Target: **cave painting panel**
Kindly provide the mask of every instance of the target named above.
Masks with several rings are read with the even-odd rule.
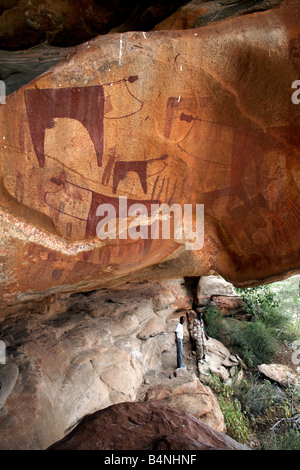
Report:
[[[139,78],[136,74],[127,78],[94,86],[38,89],[28,89],[24,91],[26,115],[37,165],[23,179],[21,170],[17,170],[15,175],[8,175],[10,192],[21,202],[48,215],[61,235],[70,240],[96,236],[96,227],[99,220],[95,215],[98,204],[109,202],[118,210],[118,196],[126,196],[131,203],[142,203],[147,207],[152,203],[182,203],[191,202],[189,196],[193,191],[194,178],[199,197],[197,202],[214,208],[221,199],[226,198],[227,206],[248,204],[250,195],[246,183],[255,173],[255,162],[260,159],[261,152],[255,143],[249,146],[247,133],[211,119],[206,111],[209,106],[210,98],[197,96],[187,90],[185,95],[167,96],[157,94],[149,104],[136,97],[134,87]],[[240,159],[240,151],[245,151],[245,146],[250,148],[250,158]],[[31,180],[32,191],[24,186]],[[144,142],[143,135],[149,135],[150,139]],[[153,137],[158,135],[160,139],[158,143]]]
[[[25,90],[25,106],[33,148],[41,172],[39,185],[42,190],[42,207],[38,208],[48,214],[59,229],[65,228],[63,234],[67,239],[95,236],[97,223],[96,210],[98,205],[107,201],[118,210],[118,201],[117,196],[120,183],[127,180],[130,174],[135,174],[139,185],[138,190],[145,198],[130,199],[132,204],[140,202],[147,206],[161,201],[154,198],[154,190],[149,197],[147,180],[150,174],[155,179],[154,186],[157,181],[157,174],[163,172],[168,155],[164,154],[150,159],[144,154],[141,158],[138,152],[135,160],[125,160],[116,145],[110,154],[103,156],[104,140],[104,120],[108,121],[108,126],[114,126],[115,121],[130,117],[140,112],[144,103],[135,97],[127,85],[139,80],[136,75],[128,78],[102,85],[86,87],[71,87],[55,89],[33,89]],[[70,136],[86,132],[82,140],[91,140],[96,157],[95,161],[89,157],[90,175],[87,174],[87,168],[83,171],[85,155],[75,156],[79,141],[74,140],[75,144],[68,162],[65,143]],[[62,126],[60,120],[61,118],[71,131],[64,138],[60,138]],[[53,148],[58,148],[60,155],[53,155]],[[156,170],[151,172],[151,168],[157,161]],[[47,144],[50,135],[52,135],[51,145]],[[57,130],[57,137],[49,132]],[[19,187],[19,182],[16,186],[15,197]],[[91,156],[91,147],[87,153]],[[84,132],[80,127],[84,126]],[[125,95],[127,100],[122,99]]]
[[[258,46],[257,29],[247,24],[239,48],[230,48],[226,31],[217,31],[217,39],[206,33],[164,33],[145,38],[129,34],[126,38],[126,62],[117,64],[118,38],[110,44],[101,41],[82,48],[57,68],[28,84],[10,97],[3,113],[3,122],[8,109],[9,120],[3,126],[3,179],[6,191],[3,195],[8,208],[25,218],[35,231],[35,225],[51,235],[54,231],[69,241],[93,239],[99,220],[96,216],[98,206],[105,203],[113,206],[118,216],[119,196],[126,196],[129,204],[141,202],[145,207],[154,202],[205,204],[205,248],[198,258],[213,269],[219,270],[236,280],[257,279],[262,265],[264,278],[270,274],[269,265],[291,269],[295,248],[289,242],[296,239],[299,228],[299,108],[291,102],[291,83],[299,78],[300,48],[299,28],[292,18],[291,30],[283,26],[284,17],[279,15],[271,25],[283,25],[272,35],[264,34],[262,39],[270,40],[266,50]],[[153,254],[157,254],[157,263],[174,253],[172,242],[165,245],[159,240],[147,246],[143,240],[121,240],[101,243],[78,243],[87,251],[78,255],[78,265],[74,266],[74,257],[61,254],[61,260],[48,262],[54,281],[65,282],[65,273],[70,272],[70,284],[87,276],[95,277],[121,275],[120,268],[127,273],[155,263]],[[43,277],[44,264],[39,245],[31,266],[40,266],[35,278]],[[286,74],[271,77],[278,61]],[[136,245],[142,253],[151,252],[143,266]],[[17,262],[22,274],[24,256]],[[261,263],[261,257],[269,257],[270,262]],[[245,73],[245,80],[240,80],[242,69]],[[282,246],[285,260],[279,255]],[[84,83],[91,86],[73,86]],[[257,79],[262,78],[262,88]]]

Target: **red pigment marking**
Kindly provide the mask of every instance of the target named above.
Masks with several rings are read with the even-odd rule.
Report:
[[[88,131],[94,145],[97,157],[97,162],[98,166],[102,166],[103,148],[103,128],[104,106],[104,94],[102,85],[97,86],[64,88],[58,89],[29,89],[24,92],[27,115],[33,144],[40,168],[45,166],[44,142],[46,128],[47,129],[53,128],[55,124],[54,118],[67,118],[74,119],[82,123]]]

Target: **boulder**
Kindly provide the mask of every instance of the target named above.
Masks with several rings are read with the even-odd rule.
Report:
[[[73,431],[60,441],[52,445],[48,450],[162,450],[251,450],[245,446],[238,443],[224,434],[215,430],[196,418],[175,408],[170,407],[160,401],[156,402],[150,402],[123,403],[112,406],[84,418]]]
[[[209,366],[209,370],[211,374],[213,374],[217,375],[220,379],[221,381],[226,383],[229,380],[230,376],[229,372],[226,368],[221,365],[217,366]]]
[[[41,301],[53,295],[119,286],[131,281],[172,279],[185,276],[206,276],[212,271],[237,286],[256,285],[296,273],[299,248],[299,188],[297,175],[299,162],[299,107],[292,102],[292,83],[299,78],[300,64],[298,57],[299,29],[298,19],[300,6],[298,0],[284,0],[278,7],[210,24],[203,28],[174,31],[129,32],[104,35],[78,46],[54,67],[10,95],[0,109],[1,144],[0,149],[0,219],[1,269],[0,273],[1,317],[29,302]],[[193,205],[193,214],[184,216],[186,227],[180,235],[183,219],[171,229],[169,238],[155,238],[149,234],[153,220],[149,216],[151,204]],[[101,212],[108,203],[111,210],[106,232],[99,236],[103,216]],[[131,212],[122,217],[126,197],[129,210],[134,211],[140,203],[144,212],[138,218]],[[127,228],[131,229],[130,236],[125,237]]]
[[[228,282],[220,276],[211,275],[209,276],[201,276],[198,285],[197,290],[197,294],[198,306],[200,307],[208,305],[210,301],[212,296],[217,295],[231,295],[235,296],[236,295],[232,284]]]
[[[241,382],[243,378],[243,373],[242,369],[247,368],[239,356],[232,355],[223,343],[215,339],[210,337],[206,344],[206,362],[199,361],[197,364],[199,374],[199,378],[202,383],[209,385],[211,380],[211,374],[217,375],[221,381],[229,385],[234,382],[237,384]]]
[[[186,367],[182,367],[180,368],[176,368],[176,370],[174,372],[174,376],[177,377],[183,377],[189,374],[189,373]]]
[[[222,365],[225,359],[230,356],[230,351],[219,341],[215,339],[210,337],[206,344],[206,362],[202,362],[198,361],[197,364],[199,375],[200,380],[205,384],[209,384],[211,380],[211,374],[213,373],[219,376],[221,380],[226,382],[229,378],[229,374],[226,368]]]
[[[222,365],[223,361],[231,356],[231,354],[228,348],[220,341],[214,338],[209,337],[209,339],[206,343],[207,353],[211,364],[220,365]]]
[[[228,316],[233,317],[238,320],[251,320],[252,316],[246,309],[246,305],[242,298],[238,296],[213,295],[207,305],[215,308],[224,316]]]
[[[231,355],[227,357],[226,358],[223,362],[222,365],[226,367],[231,367],[237,365],[239,363],[238,359],[234,356]]]
[[[196,376],[192,374],[193,375],[179,376],[170,380],[164,381],[158,385],[153,386],[147,391],[146,401],[152,400],[153,401],[162,400],[165,404],[190,414],[194,416],[218,431],[226,432],[226,428],[223,415],[221,411],[217,400],[210,388],[202,384]]]
[[[276,382],[285,387],[294,386],[299,386],[299,382],[300,378],[299,374],[295,373],[292,369],[284,365],[278,364],[263,364],[258,367],[259,372],[264,375],[269,379]]]

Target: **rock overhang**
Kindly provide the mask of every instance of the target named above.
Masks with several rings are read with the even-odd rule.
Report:
[[[158,279],[200,275],[215,271],[237,286],[254,285],[299,272],[299,127],[300,109],[291,100],[292,84],[299,76],[300,63],[296,53],[299,40],[298,1],[288,0],[275,9],[228,20],[202,28],[182,31],[130,32],[99,37],[80,46],[58,65],[12,94],[0,109],[1,131],[1,196],[2,306],[43,297],[59,292],[69,292],[116,285],[139,278]],[[127,198],[128,205],[141,204],[148,209],[152,203],[204,205],[203,247],[198,250],[185,250],[185,239],[117,238],[101,240],[97,236],[97,208],[106,203],[115,208],[118,222],[120,198]]]

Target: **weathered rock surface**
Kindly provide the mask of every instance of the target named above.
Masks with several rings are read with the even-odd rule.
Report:
[[[31,3],[29,12],[29,3],[13,1],[0,2],[3,9],[3,16],[0,20],[0,24],[6,22],[6,27],[0,31],[0,49],[2,40],[4,49],[13,48],[18,44],[27,46],[39,39],[46,38],[46,42],[25,50],[14,51],[0,51],[0,79],[5,81],[7,96],[14,91],[43,73],[58,62],[69,53],[71,49],[70,44],[77,44],[92,37],[105,32],[109,29],[112,21],[118,22],[121,18],[123,23],[111,29],[112,32],[120,32],[141,30],[146,31],[155,23],[154,30],[185,29],[204,26],[211,22],[220,21],[226,18],[271,8],[283,0],[259,0],[255,2],[236,2],[233,6],[231,0],[227,6],[226,1],[221,3],[213,1],[203,2],[193,1],[178,9],[174,15],[168,16],[176,7],[185,2],[179,1],[160,4],[156,1],[155,5],[151,5],[151,1],[143,2],[120,2],[112,7],[111,3],[104,5],[98,6],[93,2],[85,2],[80,9],[80,21],[76,21],[77,31],[72,30],[75,9],[78,14],[78,6],[73,2],[63,4],[59,2],[46,6],[42,0]],[[48,21],[45,22],[44,10],[48,10]],[[85,11],[86,3],[90,3],[90,12]],[[162,17],[168,17],[164,22],[156,24]],[[63,8],[68,9],[68,14],[63,14]],[[26,35],[21,35],[25,26]],[[63,47],[52,46],[48,44],[57,44]],[[102,21],[97,21],[100,13]],[[68,15],[73,17],[71,24]],[[33,21],[32,16],[38,19]],[[86,22],[93,23],[87,26]],[[38,29],[33,27],[38,24]]]
[[[21,316],[13,316],[1,322],[1,339],[6,343],[7,363],[0,366],[0,449],[44,449],[62,437],[86,415],[120,402],[136,400],[140,388],[146,374],[151,379],[151,373],[157,380],[165,380],[176,368],[176,348],[174,338],[175,327],[182,312],[189,304],[185,289],[178,280],[161,283],[142,283],[111,292],[105,290],[59,297],[53,302],[36,311],[24,309]],[[202,396],[198,395],[198,409],[205,410],[212,426],[220,414],[218,403],[210,396],[210,408],[206,405],[208,392]],[[178,383],[179,378],[175,378],[168,383]],[[189,337],[185,327],[185,338]],[[163,357],[168,353],[168,361]],[[150,379],[149,386],[154,384]]]
[[[205,306],[210,302],[212,295],[230,295],[235,296],[236,294],[234,290],[233,285],[225,280],[220,276],[210,275],[208,276],[201,276],[197,288],[197,299],[199,307]]]
[[[6,90],[6,97],[25,84],[29,82],[45,72],[60,61],[72,51],[75,49],[71,47],[59,47],[49,46],[46,42],[45,44],[33,47],[29,50],[13,51],[0,51],[0,79],[5,82]]]
[[[48,2],[44,0],[10,0],[0,2],[0,48],[21,49],[35,45],[46,40],[50,44],[58,46],[71,46],[108,32],[113,29],[122,31],[135,30],[148,30],[172,13],[185,2],[178,0],[165,0],[164,2],[147,0],[139,2],[133,0],[103,1],[83,0],[76,2],[69,0],[57,0],[53,2]]]
[[[216,398],[210,388],[202,384],[196,376],[193,374],[166,380],[157,385],[150,387],[147,393],[146,401],[152,400],[153,401],[162,400],[164,404],[170,406],[188,413],[199,419],[214,429],[221,432],[226,432],[226,428],[223,415],[221,411]]]
[[[8,362],[7,364],[1,364],[0,367],[0,409],[2,408],[7,398],[13,389],[19,374],[18,368],[16,364]]]
[[[285,0],[278,8],[188,31],[112,34],[69,49],[42,47],[44,52],[17,53],[24,74],[20,80],[18,64],[5,51],[0,58],[0,80],[9,76],[9,92],[19,89],[0,108],[0,308],[1,336],[7,347],[7,362],[0,365],[0,447],[4,449],[44,449],[71,430],[86,414],[102,411],[89,417],[60,445],[114,449],[118,436],[120,448],[175,449],[239,448],[238,444],[216,432],[225,429],[218,403],[207,386],[211,373],[216,373],[226,383],[242,380],[242,362],[214,339],[208,342],[208,363],[198,365],[201,382],[186,369],[177,370],[171,380],[163,378],[176,368],[174,329],[179,317],[189,305],[186,293],[179,282],[158,283],[151,280],[219,273],[236,285],[253,285],[299,271],[299,162],[300,108],[291,103],[291,84],[299,78],[300,8],[297,0]],[[148,1],[130,13],[133,1],[123,4],[130,17],[122,25],[116,18],[121,11],[112,12],[112,4],[85,8],[85,17],[74,16],[75,2],[44,3],[7,0],[0,5],[0,44],[12,48],[45,41],[62,46],[76,29],[71,45],[113,27],[120,32],[132,29],[137,16],[147,25],[169,9],[168,1],[152,9]],[[121,221],[120,197],[131,205],[141,203],[149,210],[152,203],[205,204],[204,244],[192,250],[187,249],[188,233],[179,239],[153,239],[149,234],[150,220],[145,216],[133,225],[132,215],[123,217],[137,238],[99,240],[96,229],[102,217],[97,210],[101,204],[110,204]],[[225,0],[221,8],[219,2],[206,2],[182,28],[199,26],[249,11],[249,2],[234,6]],[[209,303],[220,308],[225,315],[239,316],[241,305],[224,280],[223,288],[210,297]],[[112,405],[136,400],[145,379],[149,388],[146,403]],[[96,437],[104,422],[109,426],[104,441],[89,440],[90,432]],[[250,8],[264,9],[281,3],[274,1],[251,2]],[[275,369],[268,376],[287,386],[286,375]],[[115,433],[115,414],[119,417],[126,441]],[[201,242],[202,229],[192,217],[197,236]],[[182,424],[189,433],[182,439]],[[66,60],[55,66],[58,60],[67,53]],[[203,291],[199,298],[207,305]],[[212,427],[207,429],[196,417]],[[34,80],[19,90],[20,84]]]
[[[225,0],[221,2],[212,0],[193,0],[182,6],[173,14],[160,23],[155,26],[154,30],[175,30],[197,28],[205,26],[212,22],[221,21],[228,18],[233,18],[244,14],[248,14],[254,12],[267,10],[280,4],[282,0],[265,0],[237,1]]]
[[[197,367],[198,365],[199,378],[203,384],[209,384],[211,380],[211,374],[214,374],[218,376],[222,382],[229,384],[234,383],[238,384],[243,379],[243,369],[245,366],[241,359],[237,356],[233,356],[224,344],[217,340],[210,337],[206,344],[206,363],[198,362]]]
[[[204,312],[207,308],[212,307],[218,310],[222,316],[228,316],[233,317],[238,320],[251,320],[251,314],[247,312],[246,305],[242,298],[238,295],[236,293],[232,284],[224,280],[221,276],[210,275],[208,276],[201,276],[197,286],[197,305],[196,307]]]
[[[228,316],[236,318],[238,320],[250,320],[252,316],[251,313],[247,312],[245,303],[241,297],[237,296],[231,296],[213,295],[208,305],[215,308],[224,316]]]
[[[277,382],[281,385],[285,387],[294,386],[300,386],[300,375],[296,373],[287,366],[279,364],[263,364],[258,367],[258,371],[273,381]]]
[[[55,293],[89,290],[101,287],[111,287],[136,279],[160,279],[209,274],[212,270],[236,285],[253,285],[293,273],[299,269],[299,107],[291,102],[291,84],[299,78],[300,64],[297,53],[299,40],[299,1],[287,0],[274,9],[216,23],[197,30],[115,34],[101,37],[84,44],[53,69],[11,95],[0,108],[1,202],[1,292],[2,316],[10,312],[8,306],[49,296]],[[97,208],[105,203],[114,207],[118,218],[120,197],[127,197],[129,205],[140,202],[149,210],[151,203],[203,204],[205,209],[203,248],[187,250],[188,233],[183,240],[140,238],[98,240],[96,229],[102,217],[97,215]],[[145,230],[149,230],[149,218],[139,220]],[[195,231],[201,243],[201,226]]]
[[[86,417],[73,431],[62,440],[51,446],[49,450],[218,450],[249,450],[246,446],[239,444],[224,434],[214,430],[192,416],[162,403],[162,402],[123,403],[115,405]]]

